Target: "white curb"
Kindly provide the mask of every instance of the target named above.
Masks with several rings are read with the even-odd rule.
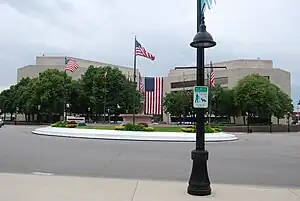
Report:
[[[195,133],[173,132],[149,132],[127,131],[107,130],[89,129],[67,128],[62,128],[52,127],[44,127],[36,129],[31,132],[38,135],[54,136],[67,137],[79,138],[98,139],[123,140],[149,141],[168,141],[189,142],[194,142],[196,137]],[[218,133],[205,133],[205,142],[215,142],[230,141],[239,140],[235,135],[223,132]]]

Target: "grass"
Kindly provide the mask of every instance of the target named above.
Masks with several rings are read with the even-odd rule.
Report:
[[[181,127],[154,127],[154,131],[159,132],[181,132]],[[108,130],[114,130],[115,128],[115,126],[81,126],[83,127],[78,127],[76,128],[85,129],[91,129]]]

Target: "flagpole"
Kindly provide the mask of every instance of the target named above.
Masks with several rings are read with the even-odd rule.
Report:
[[[105,71],[104,78],[104,108],[103,106],[104,112],[104,117],[103,122],[105,123],[106,122],[105,117],[106,119],[106,77],[107,75]]]
[[[134,73],[133,80],[135,88],[133,96],[133,116],[132,123],[135,124],[135,113],[136,107],[135,109],[136,101],[135,93],[136,89],[136,35],[134,38]]]
[[[66,114],[66,78],[67,74],[66,70],[66,66],[68,62],[67,57],[65,57],[64,77],[63,84],[63,94],[64,98],[63,103],[63,117],[65,122],[67,121]]]
[[[209,101],[209,120],[208,122],[210,126],[211,124],[211,120],[212,104],[212,99],[211,95],[212,95],[211,91],[212,85],[211,81],[211,77],[213,70],[213,65],[211,60],[210,62],[210,68],[209,83],[209,98],[210,96]]]

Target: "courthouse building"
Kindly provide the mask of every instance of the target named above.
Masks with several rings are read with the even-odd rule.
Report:
[[[213,66],[222,68],[214,68],[215,78],[215,84],[221,86],[225,88],[233,88],[237,83],[237,81],[250,74],[257,73],[270,79],[272,83],[276,84],[279,87],[286,93],[291,96],[291,73],[279,68],[274,68],[272,60],[262,60],[258,59],[254,60],[239,59],[241,60],[236,60],[213,63]],[[170,70],[167,77],[164,77],[164,93],[168,93],[172,91],[188,90],[192,90],[196,83],[196,67],[176,67]],[[170,120],[165,113],[163,116],[165,122],[171,121]],[[238,117],[237,121],[242,121],[242,119]],[[206,71],[210,71],[210,69],[206,68]],[[276,122],[275,118],[272,122]],[[207,83],[207,78],[204,82]],[[280,121],[283,123],[285,120]],[[207,75],[207,72],[204,74]],[[208,67],[210,66],[206,65]]]

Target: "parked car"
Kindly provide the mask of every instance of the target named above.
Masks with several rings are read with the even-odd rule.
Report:
[[[3,125],[4,127],[4,120],[3,122],[2,118],[0,118],[0,129]]]

